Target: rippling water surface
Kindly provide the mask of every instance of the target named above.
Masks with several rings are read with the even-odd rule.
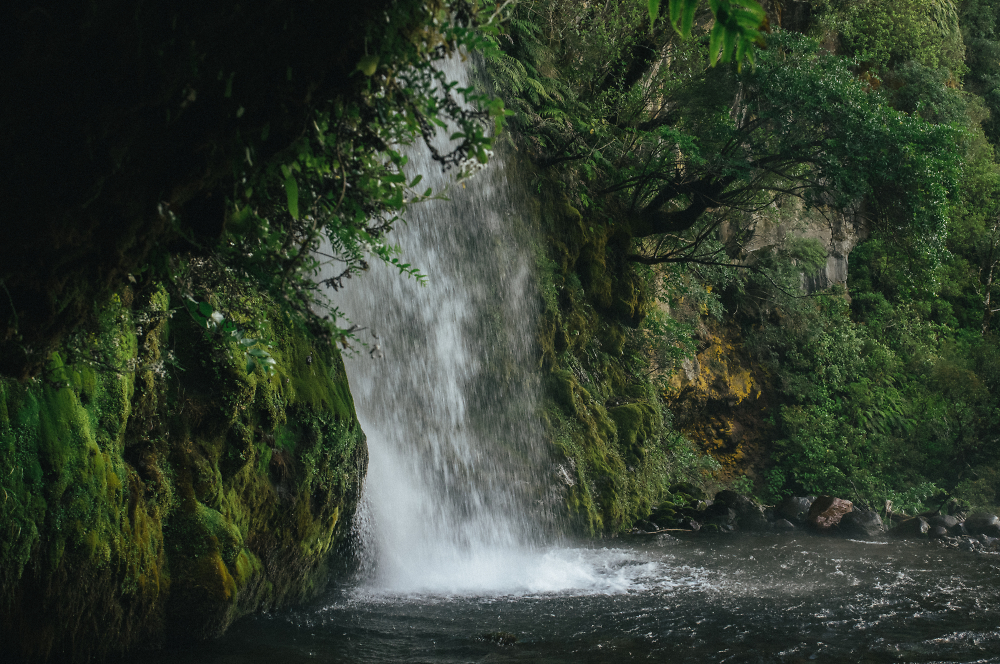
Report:
[[[167,652],[143,661],[227,663],[234,662],[434,662],[1000,662],[1000,557],[943,550],[926,543],[871,543],[803,536],[702,539],[670,542],[611,543],[605,548],[570,547],[548,550],[516,560],[504,559],[505,569],[465,570],[469,577],[449,591],[390,593],[357,581],[333,588],[323,599],[306,608],[238,622],[225,638],[190,651]]]

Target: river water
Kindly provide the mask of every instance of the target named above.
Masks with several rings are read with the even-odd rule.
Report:
[[[640,542],[611,540],[604,546],[569,546],[542,551],[505,575],[515,580],[507,590],[452,592],[395,592],[362,580],[338,586],[310,606],[239,622],[224,638],[191,651],[165,653],[143,661],[213,663],[408,662],[419,663],[502,662],[1000,662],[1000,559],[996,555],[964,553],[915,542],[874,543],[816,537],[802,534]]]

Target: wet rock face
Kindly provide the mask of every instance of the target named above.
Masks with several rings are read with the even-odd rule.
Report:
[[[958,526],[961,523],[957,517],[949,515],[936,515],[927,520],[932,529],[935,528],[940,527],[948,531],[950,531]]]
[[[966,532],[972,536],[985,535],[991,537],[1000,537],[1000,518],[992,514],[974,514],[967,519],[964,523]]]
[[[839,526],[841,533],[846,536],[868,539],[875,539],[883,536],[886,529],[880,517],[877,512],[868,510],[852,511],[844,514],[840,521]]]
[[[809,511],[808,520],[809,524],[815,528],[825,530],[838,526],[844,516],[853,510],[853,505],[850,501],[829,496],[819,496],[812,504]]]
[[[778,507],[776,511],[777,515],[795,524],[804,524],[808,519],[810,509],[812,505],[813,499],[809,497],[788,497]]]
[[[717,493],[715,500],[715,504],[723,504],[730,508],[735,514],[735,524],[740,530],[752,532],[756,532],[768,530],[769,526],[762,507],[747,497],[728,490]]]
[[[94,338],[122,365],[153,366],[171,351],[185,371],[103,371],[84,366],[65,369],[65,388],[0,379],[0,486],[9,498],[0,510],[0,662],[98,662],[165,643],[218,637],[239,616],[311,598],[323,589],[349,528],[367,461],[366,443],[356,419],[340,354],[326,343],[321,348],[306,331],[282,323],[262,298],[248,296],[249,305],[271,319],[278,374],[270,376],[223,351],[189,318],[178,317],[166,326],[173,306],[165,290],[155,289],[108,302]]]
[[[890,530],[890,534],[895,537],[911,538],[926,537],[929,533],[931,529],[927,519],[923,517],[915,517],[902,521]]]

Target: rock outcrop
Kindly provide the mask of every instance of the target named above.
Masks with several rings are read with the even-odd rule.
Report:
[[[341,541],[356,503],[367,460],[365,439],[358,425],[339,353],[328,344],[319,344],[305,331],[284,323],[259,296],[225,302],[229,310],[255,311],[260,320],[242,319],[248,330],[266,322],[277,372],[269,376],[259,367],[248,371],[240,345],[198,327],[178,304],[152,283],[143,291],[128,290],[101,306],[95,333],[81,343],[94,352],[70,365],[57,353],[41,381],[0,380],[0,640],[4,661],[86,661],[167,643],[214,637],[241,615],[307,599],[322,589],[330,573],[331,556]]]

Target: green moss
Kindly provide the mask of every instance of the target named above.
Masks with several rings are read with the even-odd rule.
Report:
[[[605,224],[600,215],[574,208],[559,185],[539,175],[541,183],[535,206],[539,231],[545,240],[536,256],[536,274],[545,308],[538,335],[542,369],[546,371],[544,419],[564,489],[566,510],[570,521],[580,532],[594,534],[627,530],[637,520],[645,517],[667,492],[667,486],[686,470],[675,463],[676,434],[663,414],[664,406],[642,349],[642,323],[651,307],[648,276],[637,271],[627,258],[632,249],[629,234]]]
[[[270,324],[279,376],[248,373],[237,349],[197,328],[191,319],[176,318],[167,326],[170,303],[166,290],[153,286],[143,293],[114,298],[99,310],[94,343],[120,371],[85,365],[66,366],[57,354],[48,375],[70,387],[0,380],[0,499],[3,505],[0,544],[0,639],[27,660],[97,658],[133,647],[217,635],[242,614],[312,597],[328,578],[327,560],[355,507],[366,455],[339,353],[327,345],[317,345],[307,332],[279,322]],[[256,310],[272,321],[281,319],[267,301],[243,294],[253,301],[224,303],[234,309]],[[184,371],[158,369],[169,348]]]

